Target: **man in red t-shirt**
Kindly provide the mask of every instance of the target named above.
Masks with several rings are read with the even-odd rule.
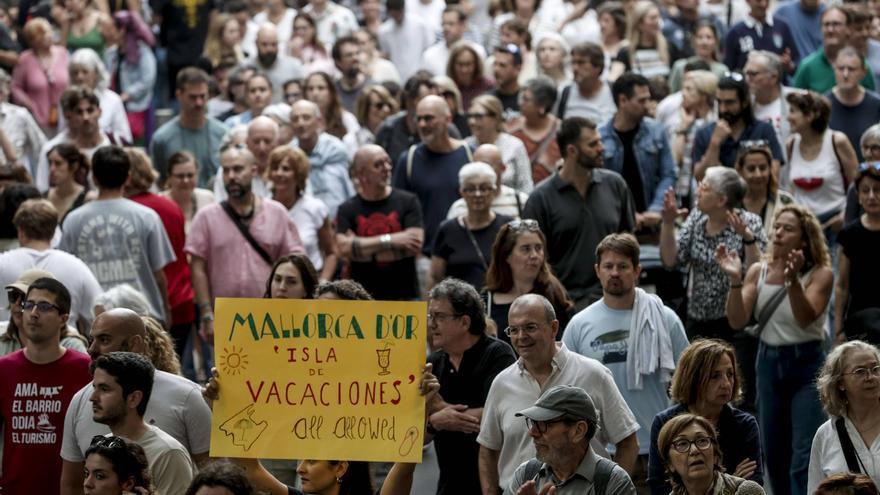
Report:
[[[24,315],[21,335],[26,347],[0,359],[0,416],[4,429],[4,444],[0,482],[0,492],[12,494],[59,494],[61,467],[60,449],[62,440],[65,414],[71,399],[75,393],[90,381],[90,360],[88,355],[61,347],[60,338],[69,318],[71,300],[69,292],[64,285],[52,278],[39,278],[30,285],[23,303]]]

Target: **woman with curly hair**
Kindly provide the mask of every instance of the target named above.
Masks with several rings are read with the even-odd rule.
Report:
[[[522,294],[532,293],[542,295],[550,301],[560,322],[560,335],[567,324],[573,304],[568,298],[564,287],[554,274],[547,260],[546,249],[546,239],[537,222],[531,219],[522,219],[509,222],[502,226],[497,234],[491,250],[491,261],[486,276],[486,306],[487,314],[495,323],[499,331],[497,337],[509,343],[509,337],[502,330],[508,326],[508,312],[514,300]]]
[[[158,370],[177,375],[181,375],[181,365],[172,340],[161,324],[153,318],[148,316],[141,316],[146,330],[145,341],[145,347],[147,351],[147,355],[154,367]]]
[[[341,101],[332,77],[327,72],[313,72],[304,80],[305,90],[305,98],[318,106],[322,115],[326,132],[341,139],[347,134],[357,132],[360,126],[355,116],[343,108]]]
[[[86,451],[83,472],[84,478],[83,489],[84,495],[122,495],[134,493],[141,495],[151,495],[155,494],[152,478],[145,452],[141,446],[117,436],[96,436]]]
[[[875,484],[880,487],[880,451],[877,447],[880,440],[880,350],[868,343],[859,340],[855,340],[839,345],[829,354],[816,381],[816,385],[825,410],[831,418],[820,426],[812,442],[808,481],[808,493],[814,493],[822,480],[836,473],[849,472],[866,474],[872,478]]]
[[[773,493],[806,493],[811,440],[819,427],[826,419],[813,382],[825,359],[824,342],[826,338],[825,326],[833,279],[830,255],[819,221],[813,213],[802,205],[787,205],[777,209],[773,227],[774,239],[762,262],[753,264],[742,279],[742,265],[736,252],[728,254],[725,245],[720,245],[716,252],[716,261],[729,278],[730,288],[726,303],[727,320],[732,329],[743,329],[753,316],[760,322],[764,321],[763,328],[755,329],[760,341],[756,367],[760,430],[767,461],[768,475]]]

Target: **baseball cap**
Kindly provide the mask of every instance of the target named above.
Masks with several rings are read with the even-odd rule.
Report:
[[[55,279],[54,275],[47,271],[33,268],[23,271],[16,281],[6,286],[5,289],[16,289],[26,294],[29,286],[38,279],[43,278],[48,278]]]
[[[516,418],[523,416],[534,421],[548,421],[566,415],[576,418],[588,420],[594,423],[598,423],[598,415],[593,401],[587,392],[580,387],[565,385],[557,385],[545,391],[533,406],[515,414]]]

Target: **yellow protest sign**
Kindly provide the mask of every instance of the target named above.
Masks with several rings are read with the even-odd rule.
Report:
[[[210,455],[224,457],[421,462],[425,403],[418,390],[426,349],[426,303],[408,302],[349,301],[219,298],[215,305],[215,359],[220,378],[220,398],[214,405]]]

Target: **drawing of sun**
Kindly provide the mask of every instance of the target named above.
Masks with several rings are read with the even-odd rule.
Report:
[[[233,345],[231,346],[231,350],[224,347],[219,363],[224,374],[232,375],[236,375],[246,370],[249,363],[247,354],[242,354],[243,348],[237,348]]]

